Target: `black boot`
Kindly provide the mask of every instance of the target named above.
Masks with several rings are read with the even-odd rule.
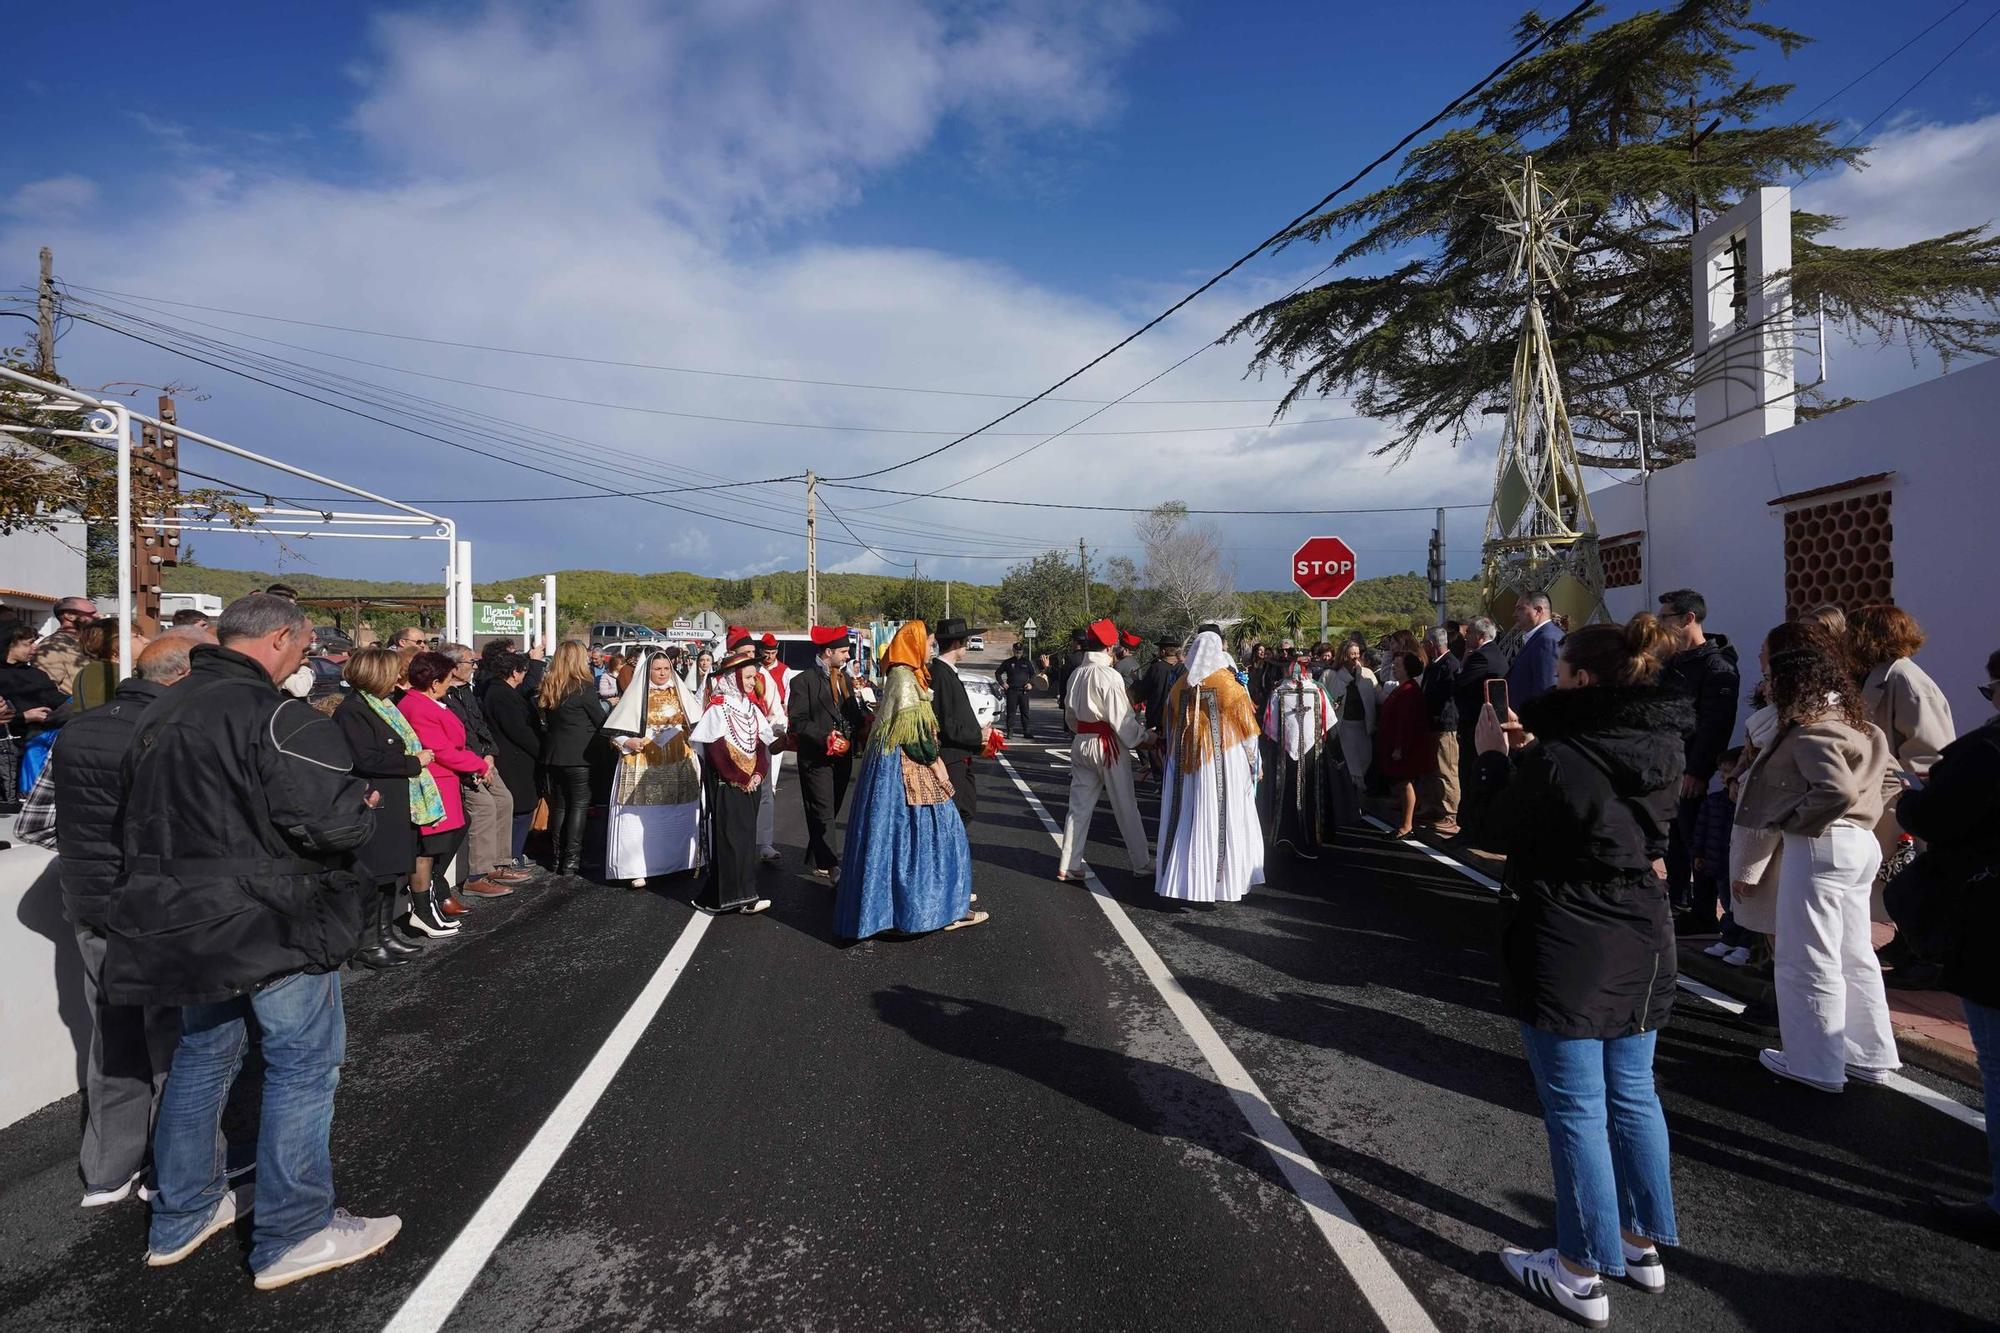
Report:
[[[380,897],[378,911],[377,936],[384,950],[392,956],[407,959],[425,952],[420,945],[408,941],[396,927],[394,908],[398,890],[392,886],[383,891]]]
[[[354,961],[371,970],[381,970],[402,965],[408,961],[404,955],[390,953],[382,941],[384,896],[378,892],[374,897],[374,908],[372,918],[363,929],[363,945],[354,956]]]

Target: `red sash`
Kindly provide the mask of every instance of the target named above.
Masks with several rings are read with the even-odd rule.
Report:
[[[1116,729],[1109,722],[1099,721],[1078,721],[1074,729],[1078,735],[1092,735],[1098,737],[1102,743],[1106,765],[1116,763],[1122,752],[1120,743]]]

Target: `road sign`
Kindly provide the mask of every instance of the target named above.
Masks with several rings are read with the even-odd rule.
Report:
[[[1293,559],[1293,580],[1296,586],[1309,597],[1320,600],[1338,599],[1356,582],[1356,564],[1354,552],[1340,537],[1325,536],[1308,539],[1295,553]]]
[[[712,638],[721,636],[726,630],[726,625],[722,617],[715,611],[708,610],[698,613],[693,619],[693,627]]]
[[[1029,617],[1021,624],[1021,632],[1024,637],[1031,639],[1037,636],[1039,627],[1033,617]]]
[[[479,635],[507,635],[518,636],[527,634],[530,627],[529,608],[505,602],[476,602],[473,607],[472,633]]]

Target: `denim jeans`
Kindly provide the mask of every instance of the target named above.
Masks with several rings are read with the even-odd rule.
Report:
[[[1992,1188],[1986,1202],[1994,1209],[2000,1212],[2000,1114],[1995,1113],[2000,1110],[2000,1009],[1965,1000],[1963,1007],[1975,1048],[1983,1086]]]
[[[1672,1199],[1668,1136],[1652,1073],[1656,1031],[1608,1040],[1559,1037],[1522,1023],[1522,1037],[1543,1110],[1554,1174],[1558,1252],[1569,1261],[1615,1277],[1624,1273],[1620,1228],[1668,1246],[1678,1244]]]
[[[257,1146],[257,1172],[250,1266],[259,1272],[330,1222],[334,1201],[329,1141],[335,1091],[345,1047],[344,1013],[339,975],[296,973],[278,980],[251,997],[183,1007],[181,1038],[155,1123],[154,1160],[159,1192],[152,1206],[149,1246],[156,1254],[176,1250],[196,1236],[212,1216],[225,1190],[221,1116],[247,1044],[246,1020],[254,1015],[266,1070]]]

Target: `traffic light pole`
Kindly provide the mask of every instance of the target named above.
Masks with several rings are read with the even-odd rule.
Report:
[[[1445,509],[1439,508],[1436,512],[1435,523],[1430,545],[1429,582],[1438,626],[1444,626],[1447,621],[1447,581],[1446,568]]]

